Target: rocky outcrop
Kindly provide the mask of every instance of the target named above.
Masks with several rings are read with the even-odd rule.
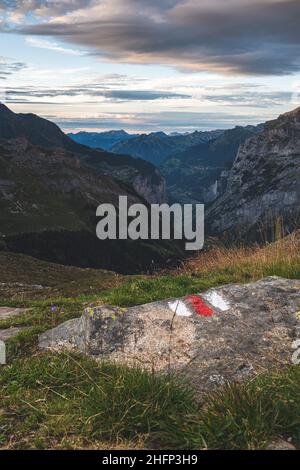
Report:
[[[207,212],[207,228],[210,234],[214,234],[227,232],[232,235],[242,237],[247,234],[256,238],[263,231],[267,231],[278,218],[282,219],[286,229],[290,230],[299,224],[300,206],[300,107],[292,112],[284,114],[276,120],[267,123],[263,132],[245,142],[240,148],[229,175],[225,192],[213,205]]]
[[[81,318],[71,320],[39,336],[39,346],[43,349],[76,349],[99,359],[109,359],[160,371],[176,370],[183,373],[203,391],[210,389],[229,380],[243,380],[269,368],[281,366],[292,361],[294,342],[300,335],[300,280],[287,280],[273,277],[264,279],[254,283],[243,285],[229,285],[208,291],[200,295],[158,302],[126,309],[109,306],[91,306],[87,308]]]
[[[155,172],[149,176],[137,174],[132,180],[132,185],[136,192],[141,195],[151,204],[159,204],[164,203],[168,201],[168,197],[167,192],[166,183],[164,178],[162,178],[158,170],[155,170]]]

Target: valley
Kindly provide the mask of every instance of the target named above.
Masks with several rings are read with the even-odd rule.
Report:
[[[298,411],[299,369],[287,362],[298,319],[298,285],[300,276],[299,201],[298,187],[300,114],[298,109],[264,125],[239,127],[203,136],[195,143],[201,132],[191,138],[186,149],[183,137],[176,151],[158,158],[158,166],[133,155],[120,155],[74,143],[48,121],[41,123],[38,117],[19,116],[2,107],[0,145],[0,227],[0,338],[5,344],[8,364],[0,372],[0,387],[5,415],[0,415],[0,443],[4,449],[134,449],[179,447],[190,449],[240,448],[259,449],[282,446],[299,447],[298,426],[287,423]],[[187,257],[183,245],[170,240],[97,240],[95,210],[100,203],[118,204],[120,195],[125,195],[130,203],[150,204],[154,202],[206,203],[206,249]],[[245,435],[241,438],[235,427],[241,413],[240,406],[247,407],[254,421],[244,418],[238,425]],[[262,418],[256,407],[257,399],[264,405],[263,430],[256,425]],[[32,137],[31,122],[43,130]],[[201,361],[194,359],[194,349],[201,350]],[[236,333],[234,323],[242,315],[243,320]],[[270,310],[270,297],[272,301],[272,322],[266,313]],[[279,358],[285,362],[285,366],[274,365]],[[81,343],[89,331],[89,344]],[[267,369],[263,375],[259,371],[262,364]],[[29,400],[34,403],[34,410],[26,405]],[[222,376],[232,383],[225,387]],[[187,367],[183,382],[182,365]],[[206,313],[196,315],[193,308]],[[127,142],[132,143],[141,137],[134,137]],[[248,402],[249,393],[255,400]],[[155,138],[168,139],[161,134]],[[136,347],[139,361],[136,365]],[[174,371],[174,377],[165,371]],[[55,340],[60,346],[56,351]]]

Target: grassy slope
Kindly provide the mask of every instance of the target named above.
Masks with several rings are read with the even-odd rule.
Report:
[[[10,159],[4,158],[6,151],[0,145],[0,163],[1,177],[5,180],[14,181],[13,191],[9,186],[8,193],[13,192],[5,197],[0,197],[0,223],[1,231],[7,235],[18,233],[39,231],[42,229],[50,230],[54,227],[69,230],[78,230],[86,228],[85,218],[83,210],[78,210],[78,204],[69,197],[58,191],[54,192],[45,184],[46,175],[39,179],[37,177],[37,170],[11,164]],[[49,179],[56,177],[58,181],[69,176],[74,178],[74,174],[68,175],[68,168],[61,168],[59,174],[56,174],[54,169],[49,164],[48,171]]]
[[[1,268],[0,277],[0,299],[10,299],[10,301],[17,300],[21,301],[27,299],[46,299],[62,297],[73,298],[86,295],[93,296],[118,285],[122,282],[123,277],[111,271],[91,269],[85,269],[69,266],[65,266],[36,259],[26,255],[0,251],[0,264]]]
[[[101,419],[106,422],[105,410],[112,406],[105,401],[111,392],[104,396],[100,392],[101,370],[96,381],[84,372],[85,379],[79,377],[79,385],[72,391],[67,388],[57,381],[62,368],[77,380],[78,373],[73,371],[74,361],[68,356],[50,357],[37,354],[36,346],[37,334],[81,313],[83,308],[90,303],[106,302],[126,306],[189,293],[202,291],[213,286],[235,282],[246,282],[270,275],[278,275],[290,278],[300,278],[300,260],[299,235],[295,234],[286,239],[265,247],[231,249],[217,248],[190,260],[179,270],[165,275],[122,277],[106,271],[86,270],[46,263],[21,255],[0,253],[1,272],[0,283],[0,305],[26,306],[30,310],[24,315],[0,323],[0,328],[22,325],[28,327],[8,344],[9,359],[21,358],[10,367],[3,367],[0,372],[0,395],[5,397],[4,405],[0,405],[0,439],[5,447],[120,447],[169,446],[201,448],[205,447],[250,448],[264,447],[271,438],[281,435],[291,437],[299,444],[300,426],[299,394],[300,377],[298,365],[280,374],[273,373],[242,386],[231,385],[211,398],[207,398],[203,407],[196,407],[189,391],[180,385],[168,385],[168,379],[159,379],[141,372],[115,368],[110,364],[109,380],[106,386],[112,389],[120,373],[124,382],[124,394],[109,399],[116,400],[114,412],[110,418],[110,428],[114,430],[113,436],[105,433],[95,435],[93,429],[93,411],[89,407],[95,402],[94,412],[100,409],[98,429],[102,429]],[[166,406],[166,415],[155,400],[157,386],[162,401],[181,395],[182,409],[175,404],[171,415],[173,422],[169,421],[170,409]],[[101,367],[79,356],[76,367],[82,370]],[[119,409],[130,410],[130,423],[120,424]],[[144,421],[142,426],[137,425],[143,413],[136,403],[144,403],[147,408],[144,412],[151,422]],[[89,402],[84,400],[82,407],[77,408],[79,397],[92,397]],[[51,375],[51,381],[41,387],[39,381]],[[80,432],[84,419],[86,423],[85,433]],[[42,288],[33,288],[32,284],[41,284]],[[150,394],[149,402],[142,398]],[[137,380],[141,387],[134,387]],[[169,424],[167,433],[164,423]],[[69,409],[77,409],[70,414]]]

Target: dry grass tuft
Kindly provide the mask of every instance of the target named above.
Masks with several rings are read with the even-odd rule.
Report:
[[[204,274],[216,271],[236,270],[238,269],[242,271],[248,268],[249,272],[250,278],[256,279],[274,271],[274,275],[278,270],[278,276],[283,269],[289,272],[295,270],[296,274],[299,270],[300,262],[300,231],[296,231],[290,235],[273,243],[262,246],[257,245],[249,246],[228,247],[222,246],[215,246],[209,250],[201,253],[197,256],[186,261],[180,269],[180,274]]]

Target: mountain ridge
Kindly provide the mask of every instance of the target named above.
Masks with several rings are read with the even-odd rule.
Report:
[[[131,139],[137,136],[137,134],[130,134],[122,129],[118,130],[113,130],[101,132],[92,132],[82,131],[75,133],[68,133],[67,135],[73,140],[78,143],[89,146],[89,147],[107,150],[109,151],[112,147],[114,145],[122,141]]]
[[[54,123],[50,121],[33,114],[19,114],[15,113],[2,104],[0,108],[0,139],[13,139],[24,138],[32,145],[50,149],[62,148],[67,151],[71,152],[79,158],[82,164],[95,171],[111,177],[131,186],[143,197],[150,202],[165,202],[167,198],[166,193],[164,180],[161,176],[158,169],[149,162],[139,159],[134,158],[129,155],[116,155],[103,150],[97,150],[75,142],[69,137]]]
[[[200,142],[204,143],[212,139],[223,132],[222,130],[217,130],[213,131],[196,131],[189,134],[172,136],[161,132],[155,132],[148,134],[142,134],[135,138],[118,143],[111,148],[111,151],[118,154],[127,153],[137,158],[142,158],[157,166],[159,166],[164,160],[175,152],[182,151]]]

